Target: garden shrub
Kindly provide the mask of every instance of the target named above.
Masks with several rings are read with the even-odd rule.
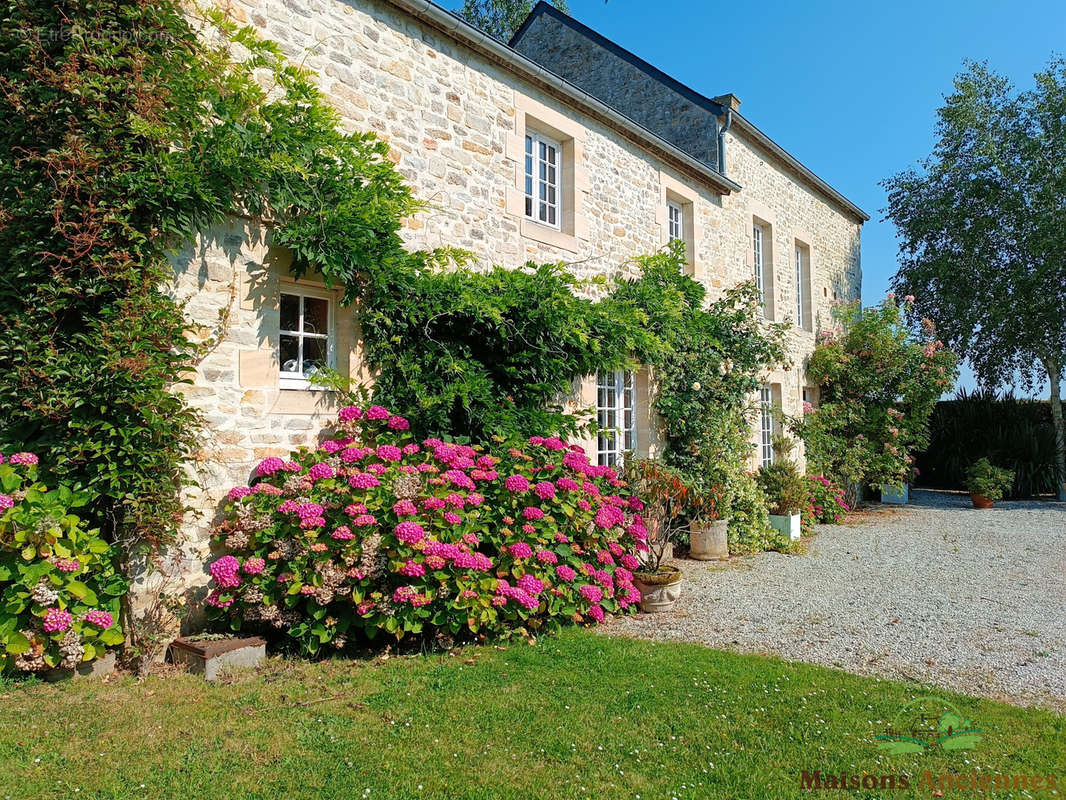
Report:
[[[625,612],[640,601],[632,582],[637,550],[647,550],[640,499],[623,496],[625,486],[613,468],[592,466],[581,448],[556,438],[531,437],[526,446],[491,454],[484,447],[450,443],[431,438],[419,443],[410,435],[410,422],[378,406],[342,409],[337,431],[315,449],[302,448],[289,459],[269,458],[259,464],[254,486],[234,488],[216,539],[226,553],[209,566],[215,585],[207,600],[214,616],[234,628],[283,632],[304,654],[315,654],[325,647],[341,650],[353,635],[476,637],[553,629],[568,622],[600,622],[608,613]]]
[[[769,550],[778,550],[786,548],[788,543],[782,535],[770,526],[767,498],[759,486],[754,474],[749,472],[738,472],[731,480],[732,490],[728,529],[728,545],[730,554],[747,554]]]
[[[72,510],[84,507],[92,495],[61,484],[52,489],[37,481],[38,457],[21,451],[0,464],[0,635],[0,671],[14,670],[38,672],[58,667],[70,669],[104,655],[108,648],[124,643],[124,636],[118,621],[120,599],[127,589],[126,581],[115,571],[112,547],[94,530],[88,530]]]
[[[844,489],[825,476],[819,475],[807,475],[808,493],[808,507],[814,522],[822,524],[836,524],[851,509],[846,501]]]
[[[839,327],[821,332],[807,369],[819,387],[820,404],[806,409],[803,419],[792,421],[805,442],[808,463],[815,469],[844,483],[850,505],[856,505],[862,485],[899,484],[912,479],[913,452],[923,449],[928,441],[929,419],[938,398],[954,383],[957,360],[953,353],[944,349],[929,321],[915,334],[904,325],[903,307],[914,299],[906,297],[901,305],[892,294],[878,306],[863,308],[857,303],[836,305],[832,311]]]

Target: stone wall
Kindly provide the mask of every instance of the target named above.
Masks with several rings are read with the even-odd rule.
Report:
[[[632,257],[656,250],[666,242],[666,199],[684,201],[692,222],[691,269],[714,296],[751,276],[751,224],[754,215],[772,224],[773,252],[789,253],[790,242],[799,237],[811,247],[815,323],[824,323],[831,298],[859,296],[859,224],[828,204],[751,143],[730,135],[731,175],[745,188],[726,197],[675,173],[613,129],[584,117],[381,0],[314,0],[307,5],[273,0],[234,0],[230,12],[279,43],[289,58],[310,68],[350,129],[373,130],[389,143],[398,168],[431,209],[406,222],[402,235],[412,248],[452,245],[473,251],[479,264],[517,268],[527,261],[568,261],[577,275],[616,274]],[[270,246],[269,233],[239,219],[204,234],[175,258],[174,294],[185,302],[189,321],[217,341],[182,390],[209,424],[202,450],[190,466],[201,484],[186,497],[196,511],[189,515],[184,555],[190,572],[198,571],[208,548],[207,533],[228,488],[247,481],[258,460],[313,441],[334,410],[324,393],[279,388],[279,293],[282,287],[322,287],[314,281],[291,281],[286,251]],[[522,133],[528,125],[565,138],[570,221],[556,232],[521,218],[520,168]],[[356,313],[333,306],[338,370],[363,381]],[[803,357],[813,348],[814,333],[796,332],[790,341],[797,368],[772,374],[788,413],[799,412]],[[787,308],[793,283],[790,259],[781,259],[774,285],[780,307]],[[596,392],[591,380],[575,388],[574,403],[588,403]],[[647,377],[643,375],[639,418],[649,422]],[[653,448],[658,440],[649,430],[640,449]]]

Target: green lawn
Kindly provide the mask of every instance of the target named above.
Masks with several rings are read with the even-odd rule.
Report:
[[[273,659],[258,674],[244,673],[218,686],[187,676],[65,684],[0,686],[0,798],[464,798],[643,798],[930,797],[930,789],[904,791],[806,792],[800,788],[800,771],[919,775],[924,771],[1066,776],[1066,717],[956,696],[950,699],[984,731],[977,750],[959,754],[890,756],[877,751],[873,739],[906,700],[928,693],[911,687],[773,659],[728,654],[698,647],[612,638],[573,629],[538,643],[466,649],[459,654],[310,664]],[[1051,792],[996,791],[995,797],[1052,797]],[[974,797],[973,791],[947,790],[944,797]]]

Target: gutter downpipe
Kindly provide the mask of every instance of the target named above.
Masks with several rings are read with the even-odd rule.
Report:
[[[725,135],[729,130],[732,124],[733,118],[732,108],[726,106],[725,111],[725,122],[719,127],[718,134],[718,171],[724,177],[726,177],[726,158]]]

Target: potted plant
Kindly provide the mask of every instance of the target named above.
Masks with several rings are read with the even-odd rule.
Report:
[[[643,517],[649,534],[648,551],[641,554],[641,567],[634,571],[634,586],[641,592],[641,610],[647,613],[670,610],[680,595],[682,575],[680,569],[668,562],[673,557],[673,544],[678,535],[687,525],[686,509],[692,493],[691,488],[679,473],[669,468],[657,459],[629,459],[625,466],[625,478],[631,490],[644,501]]]
[[[1002,498],[1006,490],[1012,486],[1015,476],[1013,471],[992,465],[987,458],[981,458],[969,467],[966,474],[966,486],[970,493],[973,506],[979,509],[986,509],[994,507],[995,501]]]
[[[775,460],[770,464],[762,467],[757,474],[757,481],[768,499],[771,526],[792,541],[798,541],[801,537],[801,512],[808,502],[807,482],[795,463],[787,457],[793,447],[791,441],[782,436],[775,436],[773,441]]]
[[[690,544],[690,557],[695,560],[719,560],[728,558],[728,520],[721,518],[721,512],[723,505],[723,486],[716,485],[704,492],[693,492],[690,498],[689,507],[690,526],[689,530]]]

